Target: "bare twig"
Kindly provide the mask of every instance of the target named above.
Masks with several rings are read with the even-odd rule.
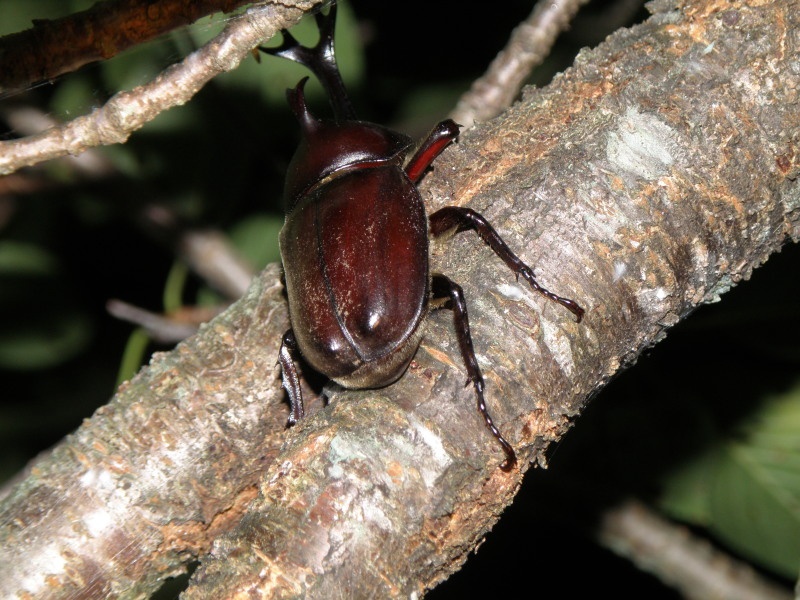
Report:
[[[513,102],[529,72],[547,56],[558,34],[566,28],[577,10],[589,0],[539,0],[530,16],[513,31],[508,43],[490,65],[486,73],[472,84],[471,89],[461,97],[450,117],[465,128],[471,128],[475,122],[484,121],[498,115]]]
[[[216,75],[236,68],[252,49],[282,29],[290,26],[299,20],[304,12],[322,0],[294,0],[251,9],[242,16],[231,21],[222,33],[179,63],[167,69],[151,82],[128,91],[117,93],[103,106],[82,117],[29,138],[0,143],[0,175],[8,174],[19,168],[68,154],[76,155],[93,146],[121,143],[133,132],[165,110],[184,104],[206,83]]]
[[[28,136],[34,136],[39,135],[48,130],[65,126],[51,115],[36,107],[11,105],[1,109],[3,118],[17,135]],[[99,180],[115,174],[117,170],[108,158],[101,153],[87,151],[78,156],[62,156],[60,160],[84,179]]]
[[[789,590],[767,581],[748,565],[715,548],[707,541],[693,535],[687,528],[668,521],[637,501],[630,500],[607,512],[599,525],[597,532],[598,541],[609,549],[633,562],[641,570],[652,573],[667,584],[677,588],[686,598],[694,600],[789,600],[793,597]]]
[[[219,291],[225,294],[228,298],[237,299],[245,293],[256,273],[232,247],[227,236],[216,230],[207,230],[193,229],[185,232],[180,236],[179,246],[180,252],[187,261],[192,269]]]
[[[110,314],[119,319],[133,323],[145,329],[149,337],[158,342],[168,344],[174,344],[196,333],[199,325],[210,320],[219,313],[222,309],[206,308],[195,308],[184,310],[177,314],[163,315],[154,313],[119,300],[113,299],[107,303],[107,309]]]

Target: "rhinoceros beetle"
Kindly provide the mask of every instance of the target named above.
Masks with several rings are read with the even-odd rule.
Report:
[[[451,308],[468,379],[474,385],[479,413],[507,456],[500,467],[509,471],[516,462],[515,452],[493,423],[484,401],[484,382],[473,348],[464,296],[461,287],[443,275],[429,273],[428,236],[473,229],[518,277],[523,277],[534,290],[569,309],[579,322],[585,312],[576,302],[556,295],[538,284],[530,267],[520,260],[482,216],[469,208],[445,207],[428,216],[416,185],[436,157],[458,136],[459,126],[451,120],[441,121],[411,154],[412,143],[409,137],[378,125],[357,120],[335,61],[334,48],[335,4],[326,15],[315,15],[321,39],[314,47],[304,47],[286,30],[280,47],[258,49],[303,64],[318,77],[329,97],[336,118],[320,121],[307,108],[303,91],[307,76],[287,92],[288,102],[302,129],[302,140],[289,166],[285,184],[286,221],[279,238],[292,328],[284,334],[279,356],[283,380],[290,402],[290,426],[305,416],[296,361],[298,351],[313,368],[346,388],[375,388],[391,384],[403,374],[421,342],[425,320],[431,308]]]

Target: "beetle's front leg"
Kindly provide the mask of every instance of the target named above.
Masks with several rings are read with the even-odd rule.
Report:
[[[419,146],[414,154],[407,162],[405,166],[406,173],[412,182],[418,183],[425,171],[432,163],[435,159],[458,135],[460,126],[450,119],[447,119],[437,124],[436,126],[427,137]]]
[[[298,421],[304,417],[304,410],[300,380],[296,364],[297,346],[293,331],[294,330],[290,329],[284,333],[279,353],[279,361],[282,373],[282,384],[288,395],[290,404],[290,408],[289,425],[295,425]]]
[[[549,299],[560,304],[569,310],[576,316],[577,322],[581,321],[585,311],[573,300],[556,295],[539,284],[536,280],[532,269],[513,253],[496,231],[483,216],[471,209],[451,206],[440,209],[429,217],[431,235],[437,236],[455,229],[455,233],[473,229],[480,237],[506,264],[518,277],[522,276],[534,290],[539,292]]]
[[[506,455],[506,460],[499,466],[502,470],[507,471],[511,470],[517,461],[514,449],[505,439],[495,425],[486,407],[484,395],[485,383],[475,355],[471,337],[466,305],[463,292],[460,286],[445,276],[437,274],[432,276],[432,295],[434,299],[446,299],[445,303],[440,307],[452,309],[453,313],[456,332],[461,352],[466,368],[468,376],[467,384],[472,383],[475,389],[477,397],[477,407],[484,420],[486,426],[499,443]]]

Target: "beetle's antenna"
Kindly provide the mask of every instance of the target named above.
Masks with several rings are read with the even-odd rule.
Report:
[[[286,30],[282,30],[283,40],[281,45],[275,48],[257,47],[262,52],[288,59],[301,64],[305,66],[315,74],[328,94],[337,121],[356,120],[355,111],[346,90],[335,58],[334,35],[337,6],[333,3],[327,14],[317,13],[315,17],[320,36],[319,40],[315,46],[309,47],[301,45],[292,34]]]

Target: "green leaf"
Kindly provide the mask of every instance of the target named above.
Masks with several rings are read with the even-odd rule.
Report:
[[[782,395],[769,399],[747,425],[740,430],[740,435],[711,450],[671,476],[661,504],[671,515],[708,528],[718,538],[742,555],[783,576],[795,577],[800,563],[800,383]]]
[[[0,333],[0,368],[23,370],[44,369],[64,362],[84,350],[91,336],[89,319],[85,315],[76,311],[66,311],[59,314],[45,314],[35,323],[23,323],[19,326],[7,325]]]
[[[677,471],[670,474],[659,502],[661,507],[673,517],[693,524],[707,526],[711,518],[709,505],[710,483],[713,475],[719,467],[720,456],[718,452],[712,451],[704,453]]]
[[[189,273],[188,265],[183,260],[176,260],[170,269],[164,289],[163,298],[164,313],[176,312],[182,308],[183,304],[183,293]]]
[[[770,401],[749,430],[747,438],[727,445],[711,488],[710,503],[712,518],[711,529],[731,546],[760,563],[788,577],[795,577],[800,561],[800,387],[796,387],[782,397]]]
[[[232,228],[229,233],[232,244],[245,260],[256,269],[261,269],[271,262],[280,262],[280,255],[278,244],[278,236],[284,221],[283,216],[271,214],[255,214],[241,221]]]
[[[46,275],[53,274],[56,269],[56,261],[52,255],[34,244],[9,240],[0,241],[0,276],[15,275]]]
[[[138,328],[132,331],[124,350],[117,377],[117,385],[121,385],[122,383],[131,379],[141,367],[145,360],[146,352],[150,343],[150,337],[144,329]]]

